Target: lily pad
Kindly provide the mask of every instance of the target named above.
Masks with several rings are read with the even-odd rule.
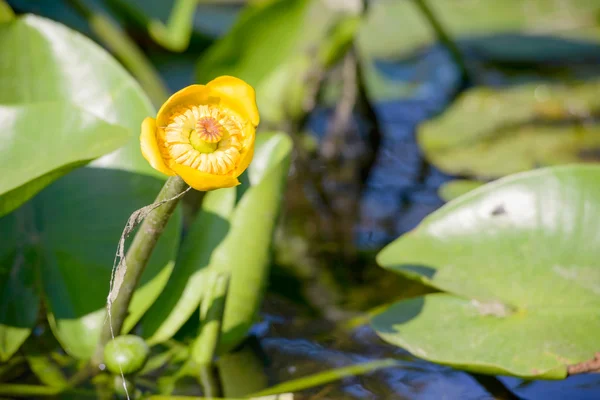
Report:
[[[456,179],[442,184],[438,190],[438,194],[443,200],[447,202],[452,200],[465,194],[481,186],[486,183],[481,181],[462,179]]]
[[[129,123],[139,111],[151,109],[147,98],[136,82],[107,52],[85,37],[55,22],[31,14],[0,24],[0,51],[3,61],[0,65],[0,123],[3,128],[3,140],[0,146],[0,161],[11,170],[3,178],[0,184],[0,216],[12,211],[53,181],[77,167],[121,147],[132,137],[137,135],[138,127],[132,131]],[[130,167],[136,163],[134,157],[126,165]]]
[[[399,302],[373,318],[372,324],[382,338],[406,349],[421,358],[476,372],[513,375],[531,378],[561,379],[567,375],[567,366],[591,359],[600,348],[600,343],[593,333],[600,328],[600,236],[597,228],[600,223],[600,166],[575,165],[540,169],[507,177],[486,185],[452,201],[430,215],[416,229],[385,247],[376,259],[381,266],[448,293],[429,295]]]
[[[418,140],[428,160],[445,172],[452,174],[489,178],[493,178],[531,169],[536,167],[587,161],[597,161],[597,153],[600,148],[600,125],[593,122],[592,117],[600,111],[600,80],[571,84],[529,84],[506,89],[476,88],[465,93],[440,116],[421,125],[418,132]]]
[[[600,28],[593,20],[600,10],[600,0],[571,0],[564,2],[557,2],[545,0],[527,0],[527,4],[520,0],[503,0],[499,2],[477,1],[427,0],[428,4],[444,28],[455,38],[488,37],[499,34],[513,34],[517,32],[527,36],[549,35],[595,43],[599,42]],[[435,32],[413,1],[380,1],[373,3],[365,25],[360,34],[358,44],[373,58],[406,58],[423,48],[437,42]],[[502,46],[505,53],[516,52],[521,56],[523,50],[517,44],[517,48]],[[529,57],[535,57],[536,48],[528,48]]]

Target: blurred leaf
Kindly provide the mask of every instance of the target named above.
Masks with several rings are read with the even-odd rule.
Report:
[[[28,265],[28,261],[33,261],[35,266],[37,258],[26,249],[24,244],[28,238],[28,223],[26,215],[32,211],[29,207],[24,207],[23,213],[14,216],[14,221],[10,224],[2,223],[6,218],[0,219],[0,235],[3,239],[0,243],[0,362],[5,362],[16,352],[29,336],[36,322],[39,309],[40,297],[39,290],[36,283],[39,279],[37,271]]]
[[[258,5],[249,5],[239,16],[237,21],[228,33],[214,44],[198,61],[196,73],[198,82],[206,82],[220,75],[231,75],[239,77],[255,87],[257,94],[257,100],[263,121],[280,122],[283,117],[288,85],[293,82],[304,82],[306,75],[316,56],[315,51],[324,38],[328,28],[334,20],[335,14],[322,0],[277,0]],[[310,23],[310,29],[304,29]]]
[[[293,393],[286,393],[282,394],[274,395],[255,397],[233,398],[225,398],[189,396],[181,396],[159,395],[155,395],[148,397],[148,400],[293,400],[294,398]]]
[[[10,212],[54,180],[84,163],[121,147],[133,134],[126,125],[136,109],[149,110],[147,99],[131,77],[103,50],[88,39],[54,22],[30,15],[26,15],[12,22],[0,25],[0,50],[4,61],[0,66],[0,123],[3,127],[5,139],[0,147],[0,158],[3,164],[11,166],[11,173],[6,175],[0,184],[0,215]],[[25,44],[29,51],[22,51]]]
[[[26,361],[25,357],[20,356],[16,355],[18,356],[11,357],[8,361],[0,363],[0,382],[9,381],[15,378],[20,376],[24,373],[27,368]]]
[[[0,395],[5,396],[9,396],[26,397],[31,398],[33,395],[35,399],[39,396],[51,396],[56,395],[60,393],[62,389],[58,387],[52,387],[39,385],[17,384],[0,384]]]
[[[343,58],[347,51],[354,41],[356,33],[360,26],[363,20],[361,17],[354,15],[348,15],[350,16],[343,17],[334,23],[327,35],[323,44],[319,49],[318,54],[318,58],[321,64],[326,68],[330,68]]]
[[[526,4],[521,0],[503,0],[499,2],[479,1],[428,0],[428,4],[446,30],[455,38],[474,37],[489,37],[493,35],[518,32],[530,36],[552,35],[598,43],[600,39],[600,27],[593,20],[593,15],[597,15],[600,8],[600,0],[571,0],[564,2],[558,2],[543,0],[528,0]],[[411,1],[382,0],[372,3],[366,23],[357,39],[362,50],[368,53],[370,58],[386,58],[391,59],[406,58],[415,52],[436,42],[435,34],[425,18]],[[516,50],[520,56],[524,54],[519,47],[505,47],[505,51],[510,52]],[[537,48],[529,48],[530,57],[535,54]]]
[[[194,16],[198,4],[200,0],[175,0],[167,25],[163,24],[160,20],[152,20],[148,26],[148,30],[153,40],[165,48],[172,51],[181,52],[186,50],[189,44],[193,28]]]
[[[269,263],[269,250],[290,161],[291,141],[285,134],[260,134],[257,138],[254,159],[247,172],[250,184],[236,205],[236,192],[243,188],[225,189],[207,193],[201,211],[186,237],[178,264],[163,293],[142,322],[142,334],[152,344],[162,342],[173,336],[198,308],[205,292],[208,275],[213,272],[227,272],[231,274],[220,345],[229,348],[242,340],[253,323],[260,305]]]
[[[265,6],[249,6],[242,12],[237,21],[228,34],[222,38],[204,54],[197,66],[197,74],[199,82],[206,82],[220,75],[232,75],[240,78],[255,86],[282,63],[294,50],[298,42],[307,7],[311,0],[277,0]]]
[[[600,210],[600,166],[579,166],[545,168],[504,178],[475,190],[447,204],[429,216],[415,229],[384,248],[376,259],[381,266],[449,293],[429,295],[397,303],[373,319],[373,325],[382,338],[409,351],[416,356],[435,362],[477,372],[535,378],[560,379],[566,376],[566,367],[592,358],[599,349],[598,341],[592,333],[600,329],[598,310],[600,306],[600,268],[598,261]]]
[[[161,368],[165,366],[169,362],[170,362],[173,357],[175,351],[172,349],[163,352],[156,355],[150,357],[142,369],[136,375],[141,376],[146,375],[156,371]]]
[[[418,134],[418,140],[428,160],[445,172],[457,175],[493,178],[541,166],[584,161],[596,161],[600,142],[600,126],[591,119],[600,112],[600,80],[566,85],[552,84],[529,84],[505,89],[475,88],[465,93],[440,116],[421,125]]]
[[[463,179],[457,179],[444,183],[438,190],[438,194],[444,201],[448,202],[469,192],[485,184],[485,182]]]
[[[117,59],[132,73],[156,107],[160,107],[169,97],[169,92],[165,84],[162,80],[155,67],[150,61],[137,43],[124,32],[119,25],[102,13],[97,12],[92,9],[77,7],[82,17],[86,18],[90,29],[102,44],[114,54]]]
[[[15,16],[13,11],[9,5],[3,0],[0,0],[0,24],[3,23],[9,22],[13,20]]]
[[[253,394],[250,396],[263,396],[283,393],[288,392],[296,392],[312,388],[345,378],[369,373],[379,369],[393,367],[399,365],[398,361],[391,359],[383,359],[345,367],[333,369],[296,379],[278,384],[269,388]]]
[[[265,389],[268,385],[268,377],[265,371],[265,366],[260,356],[253,347],[244,342],[241,348],[223,355],[218,359],[217,364],[224,395],[231,398],[240,397],[245,397],[254,392]]]
[[[40,381],[42,383],[48,386],[62,388],[67,386],[67,381],[61,370],[51,359],[47,354],[27,354],[27,360],[32,371]]]

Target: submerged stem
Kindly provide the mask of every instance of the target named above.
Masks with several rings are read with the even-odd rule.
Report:
[[[189,187],[180,177],[176,176],[168,179],[159,193],[155,201],[157,203],[172,199],[172,201],[168,201],[149,212],[137,232],[125,257],[126,268],[118,293],[111,306],[111,320],[104,325],[98,345],[92,363],[97,366],[103,361],[103,350],[106,343],[111,340],[113,332],[115,336],[120,333],[127,314],[130,302],[136,287],[159,238],[178,204],[179,198]]]
[[[463,84],[464,83],[471,82],[471,78],[463,55],[453,39],[440,22],[435,14],[431,9],[427,3],[427,0],[414,0],[416,5],[432,27],[438,39],[448,50],[454,62],[458,67],[460,71]]]

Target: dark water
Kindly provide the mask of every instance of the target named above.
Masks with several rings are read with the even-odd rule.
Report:
[[[381,341],[367,325],[350,332],[341,332],[328,320],[301,316],[285,302],[268,297],[263,321],[252,330],[265,356],[265,369],[271,384],[338,367],[390,357],[400,359],[401,365],[310,390],[297,396],[302,399],[487,399],[498,398],[600,400],[600,375],[581,375],[562,381],[526,381],[509,377],[499,377],[491,380],[416,359],[404,351]],[[400,98],[373,104],[381,130],[381,146],[366,182],[360,203],[358,222],[354,233],[357,246],[362,249],[377,249],[414,227],[427,215],[444,204],[437,194],[439,186],[452,178],[424,162],[415,138],[415,129],[418,124],[442,111],[454,96],[459,84],[459,75],[445,50],[435,47],[408,62],[381,62],[377,65],[383,74],[396,81],[418,83],[412,98]],[[151,55],[171,89],[175,90],[193,82],[193,70],[197,55],[171,57],[158,53]],[[90,36],[87,25],[59,1],[43,1],[16,0],[8,2],[20,11],[33,12],[64,22]],[[218,35],[227,29],[234,17],[233,9],[226,10],[205,8],[195,23],[209,34]],[[311,118],[310,125],[317,138],[323,137],[325,121],[331,110],[318,110]],[[153,7],[145,7],[156,17],[163,17],[168,11],[168,2],[152,0]],[[504,75],[491,72],[486,76],[490,82],[504,83]],[[134,4],[143,4],[142,0],[135,0]]]
[[[591,400],[600,398],[600,374],[580,375],[560,381],[527,381],[511,377],[490,378],[477,376],[417,359],[401,349],[391,346],[380,340],[369,326],[362,326],[348,333],[339,332],[331,336],[333,326],[303,317],[289,318],[294,313],[287,310],[286,315],[266,314],[264,322],[256,327],[255,332],[259,337],[262,348],[268,357],[267,370],[273,382],[279,382],[326,370],[384,358],[397,358],[401,366],[379,370],[363,376],[350,378],[302,393],[299,399],[413,399],[417,400],[446,399],[480,400],[489,399]],[[285,309],[280,302],[275,301],[266,308]]]

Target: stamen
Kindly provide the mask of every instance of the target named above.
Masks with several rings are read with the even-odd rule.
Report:
[[[244,132],[242,123],[237,120],[235,116],[229,115],[218,107],[210,107],[206,105],[183,107],[177,110],[171,118],[169,123],[161,130],[164,138],[164,144],[167,154],[175,163],[188,166],[202,172],[219,175],[224,175],[233,170],[240,157],[244,141]]]
[[[217,122],[217,120],[211,117],[201,117],[197,122],[196,130],[201,139],[206,142],[210,143],[214,143],[218,142],[222,139],[223,135],[223,129],[222,125]]]

